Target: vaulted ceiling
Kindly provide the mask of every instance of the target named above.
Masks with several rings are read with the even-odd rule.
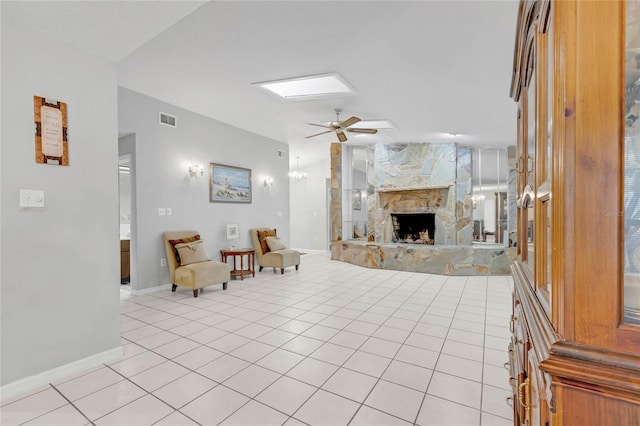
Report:
[[[351,136],[348,143],[397,142],[457,142],[468,145],[502,147],[516,143],[516,104],[508,97],[518,5],[516,1],[391,1],[2,1],[2,19],[44,33],[74,47],[114,61],[121,86],[290,145],[290,161],[293,166],[298,155],[302,166],[328,157],[329,143],[337,141],[333,133],[306,140],[304,136],[319,132],[307,124],[335,120],[333,108],[342,108],[342,119],[355,115],[363,119],[389,119],[396,129],[379,131],[376,135]],[[355,95],[299,101],[279,101],[251,83],[331,72],[339,73],[356,91]]]

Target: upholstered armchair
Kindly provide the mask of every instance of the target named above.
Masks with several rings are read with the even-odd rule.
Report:
[[[282,242],[277,237],[275,229],[267,228],[256,228],[250,229],[250,233],[259,267],[259,272],[265,267],[272,267],[275,273],[276,268],[281,269],[281,274],[284,274],[285,268],[292,266],[298,271],[300,263],[300,254],[298,251],[286,248]]]
[[[195,231],[171,231],[164,233],[164,241],[168,264],[170,271],[173,292],[175,292],[178,285],[192,289],[194,297],[197,297],[199,292],[202,288],[216,284],[222,284],[223,290],[227,290],[227,284],[230,279],[230,273],[228,264],[216,261],[212,261],[207,253],[199,234]]]

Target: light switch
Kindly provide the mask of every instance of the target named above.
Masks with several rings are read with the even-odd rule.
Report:
[[[281,217],[283,216],[283,212],[282,211],[278,211],[277,213],[277,217]]]
[[[158,216],[165,216],[166,214],[166,209],[164,208],[158,208]]]
[[[19,205],[26,208],[30,207],[39,208],[43,208],[45,204],[44,203],[44,191],[40,190],[30,190],[20,189],[20,196]]]

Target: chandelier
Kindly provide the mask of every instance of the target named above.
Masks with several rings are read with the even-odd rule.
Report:
[[[299,182],[305,181],[307,177],[307,173],[299,171],[299,156],[296,156],[296,170],[289,172],[289,178],[292,180]]]

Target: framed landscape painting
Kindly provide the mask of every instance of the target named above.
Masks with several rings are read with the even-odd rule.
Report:
[[[251,169],[242,168],[214,163],[210,163],[210,202],[252,203]]]

